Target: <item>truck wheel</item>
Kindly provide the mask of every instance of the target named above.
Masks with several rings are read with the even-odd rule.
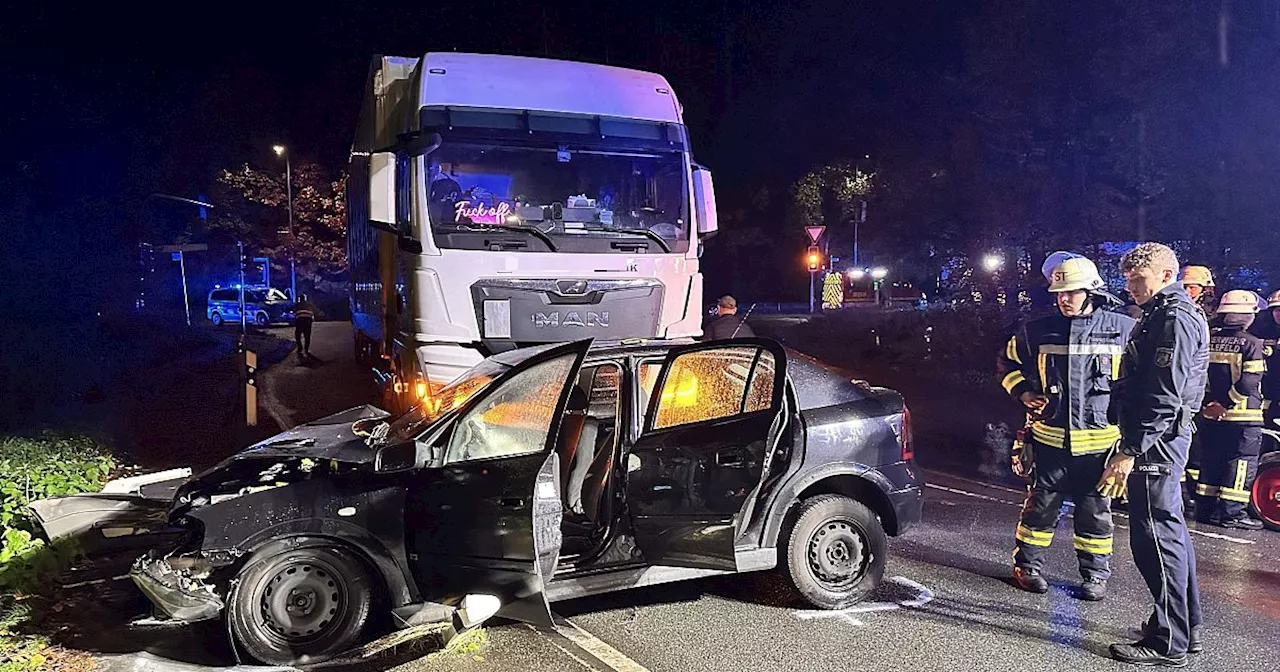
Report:
[[[360,643],[370,622],[374,594],[370,574],[363,563],[349,552],[339,548],[312,547],[285,551],[251,560],[241,571],[228,600],[228,619],[236,640],[253,658],[270,665],[290,665],[321,662],[350,649]]]
[[[1270,456],[1265,456],[1256,476],[1251,495],[1251,503],[1256,515],[1268,529],[1280,531],[1280,458],[1280,453]]]
[[[220,327],[223,323],[223,318],[220,313],[215,312],[209,317],[214,327]]]
[[[822,495],[803,501],[789,536],[786,549],[787,570],[793,586],[807,602],[821,609],[844,609],[865,598],[882,580],[887,552],[887,538],[877,516],[864,505],[848,497],[837,495]]]

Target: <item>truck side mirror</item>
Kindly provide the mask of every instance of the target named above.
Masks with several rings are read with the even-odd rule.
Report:
[[[396,178],[397,158],[394,152],[378,152],[370,155],[369,168],[369,217],[371,224],[377,228],[398,233],[396,202],[397,183]]]
[[[709,237],[718,231],[718,222],[713,181],[711,172],[703,167],[695,166],[693,174],[695,203],[695,210],[698,226],[698,232],[701,236]]]

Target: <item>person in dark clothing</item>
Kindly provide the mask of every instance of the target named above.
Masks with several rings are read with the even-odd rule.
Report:
[[[1120,363],[1120,376],[1113,386],[1109,416],[1117,422],[1122,434],[1096,488],[1106,497],[1129,495],[1130,544],[1133,558],[1152,595],[1155,605],[1138,642],[1113,644],[1110,648],[1112,658],[1135,665],[1180,667],[1187,664],[1187,655],[1203,650],[1198,631],[1203,619],[1199,597],[1194,549],[1187,529],[1180,479],[1186,464],[1195,416],[1202,407],[1208,377],[1210,334],[1205,316],[1178,281],[1178,261],[1172,249],[1157,243],[1142,243],[1126,254],[1121,263],[1129,292],[1144,313],[1131,335]]]
[[[703,340],[709,341],[748,337],[755,337],[755,334],[744,318],[737,315],[737,303],[735,298],[729,295],[725,295],[719,299],[716,310],[716,315],[707,321],[704,327]]]
[[[1109,299],[1101,294],[1106,286],[1091,260],[1078,256],[1068,257],[1051,270],[1049,290],[1058,298],[1055,314],[1029,320],[1019,328],[996,359],[1004,390],[1028,412],[1025,449],[1019,451],[1019,461],[1032,464],[1032,479],[1015,534],[1013,585],[1023,590],[1042,594],[1050,588],[1042,572],[1067,497],[1074,502],[1074,540],[1082,581],[1077,597],[1094,602],[1105,597],[1113,544],[1111,504],[1094,489],[1109,451],[1121,434],[1118,428],[1107,420],[1109,393],[1123,348],[1134,321],[1120,314],[1100,309]]]
[[[1249,332],[1257,309],[1258,297],[1248,290],[1231,290],[1224,295],[1211,322],[1210,359],[1207,398],[1201,413],[1202,468],[1197,489],[1196,517],[1200,521],[1225,527],[1250,530],[1262,529],[1262,522],[1247,515],[1250,495],[1257,470],[1262,438],[1261,430],[1264,420],[1262,383],[1266,368],[1263,339]]]
[[[301,294],[298,301],[294,307],[295,345],[300,361],[310,357],[310,350],[313,323],[317,312],[315,307],[309,300],[307,294]]]

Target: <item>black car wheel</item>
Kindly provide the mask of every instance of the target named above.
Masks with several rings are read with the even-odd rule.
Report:
[[[270,319],[267,313],[263,312],[258,312],[255,317],[255,321],[258,326],[264,327],[270,325]]]
[[[802,503],[789,537],[786,549],[787,570],[796,589],[805,600],[817,608],[840,609],[848,607],[865,598],[882,581],[887,551],[887,538],[877,516],[864,505],[848,497],[837,495],[820,495]]]
[[[279,665],[320,662],[352,648],[359,643],[370,621],[374,594],[369,572],[361,561],[343,549],[314,547],[286,551],[253,560],[242,569],[231,595],[228,617],[237,642],[254,658],[266,664]]]
[[[211,315],[210,319],[214,327],[220,327],[223,323],[223,318],[220,313],[215,312]]]

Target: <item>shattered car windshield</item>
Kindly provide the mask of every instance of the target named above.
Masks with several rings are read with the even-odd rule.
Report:
[[[392,422],[387,436],[393,440],[412,440],[418,436],[439,418],[460,407],[469,399],[487,387],[510,367],[492,360],[485,360],[468,371],[458,379],[424,400],[409,411]]]

